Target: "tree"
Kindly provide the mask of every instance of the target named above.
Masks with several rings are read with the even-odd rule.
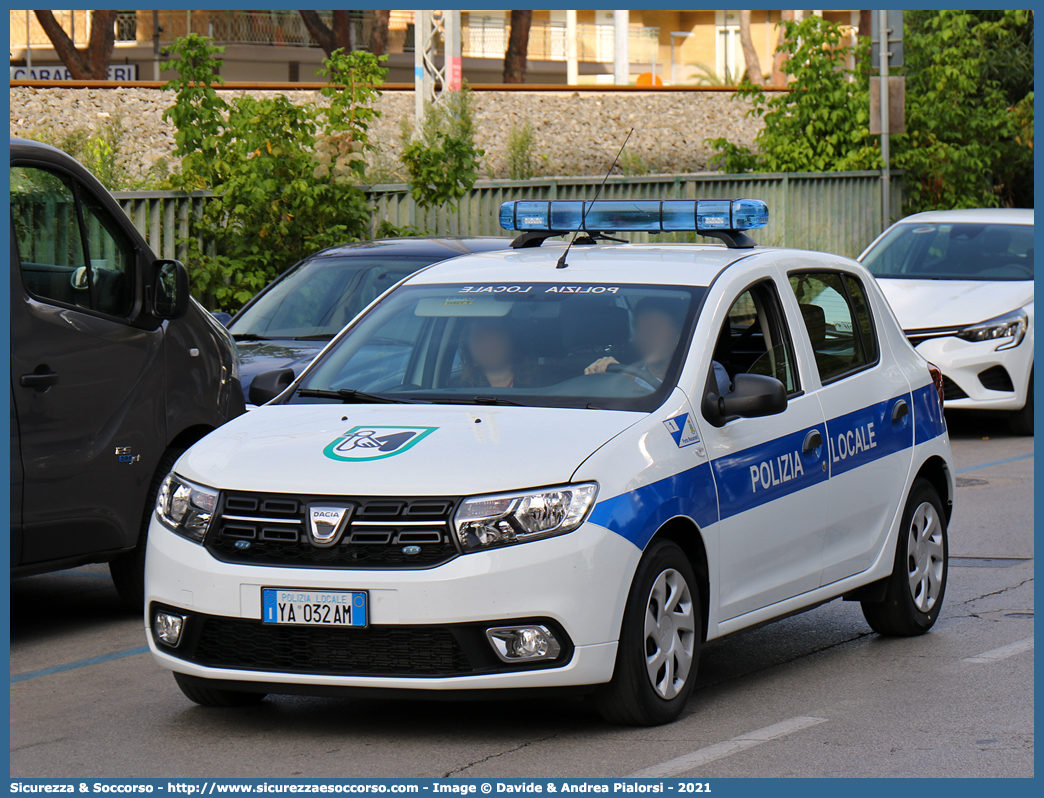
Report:
[[[55,49],[57,55],[75,80],[106,80],[108,76],[108,68],[115,41],[115,25],[118,11],[91,11],[91,32],[88,46],[83,50],[79,49],[57,21],[52,11],[34,11],[36,17]]]
[[[328,80],[321,93],[330,103],[295,105],[283,94],[258,99],[246,94],[225,100],[214,89],[223,49],[192,33],[170,46],[171,60],[164,65],[178,73],[164,88],[177,93],[174,103],[163,116],[176,126],[176,154],[181,160],[179,172],[171,176],[168,187],[179,190],[207,189],[213,191],[186,242],[194,292],[209,309],[235,310],[264,285],[309,252],[359,239],[368,233],[370,213],[363,190],[357,186],[365,180],[366,154],[373,149],[369,130],[379,113],[373,108],[386,72],[379,58],[367,52],[334,50],[318,73]]]
[[[375,10],[370,36],[369,45],[370,52],[377,56],[386,54],[389,29],[390,14],[390,10]]]
[[[333,10],[333,28],[328,27],[316,11],[312,10],[299,12],[308,30],[329,57],[336,49],[343,49],[350,53],[355,46],[353,25],[351,25],[350,12],[346,10]],[[390,10],[375,10],[367,49],[376,56],[384,55],[387,49],[390,15]]]
[[[348,10],[333,10],[333,28],[328,27],[316,11],[312,10],[299,10],[301,17],[312,36],[329,57],[336,49],[343,49],[350,52],[354,49],[354,38]]]
[[[503,83],[519,84],[525,82],[528,47],[533,12],[529,10],[512,10],[510,21],[510,36],[504,60]]]
[[[739,32],[746,68],[747,81],[755,85],[763,85],[764,81],[759,59],[753,44],[751,34],[751,10],[741,10]]]
[[[851,47],[844,45],[845,36],[838,24],[810,15],[799,22],[788,20],[781,21],[783,42],[777,55],[782,54],[781,73],[790,90],[784,93],[766,94],[762,88],[749,82],[742,83],[734,96],[750,99],[752,107],[748,115],[763,119],[764,125],[755,138],[756,152],[732,143],[723,138],[706,141],[719,153],[713,160],[726,172],[760,171],[777,172],[802,171],[835,171],[881,167],[876,144],[869,134],[869,82],[867,73],[848,69]],[[860,46],[869,47],[864,40]]]
[[[778,26],[779,30],[778,37],[773,59],[771,83],[775,87],[781,88],[786,86],[786,77],[783,72],[782,67],[786,54],[784,48],[787,28],[784,23],[794,19],[794,10],[783,10],[781,13],[781,20]]]

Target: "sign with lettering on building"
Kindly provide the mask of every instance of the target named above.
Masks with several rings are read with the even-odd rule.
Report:
[[[42,65],[29,68],[22,66],[10,66],[10,80],[35,80],[46,81],[51,80],[56,81],[73,80],[69,71],[64,65]],[[137,80],[137,64],[122,64],[120,65],[108,65],[108,81],[124,81]]]

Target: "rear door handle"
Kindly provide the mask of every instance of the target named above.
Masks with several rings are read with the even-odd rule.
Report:
[[[891,419],[894,424],[909,414],[909,408],[908,404],[905,400],[901,399],[894,405],[891,418]]]
[[[807,434],[804,439],[802,450],[805,453],[810,453],[821,446],[823,442],[821,434],[818,429],[812,429]]]
[[[50,373],[33,373],[20,376],[20,385],[23,387],[41,389],[45,389],[58,383],[58,373],[48,372]]]

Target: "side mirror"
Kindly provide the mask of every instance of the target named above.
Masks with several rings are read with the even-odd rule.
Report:
[[[280,395],[295,380],[295,372],[291,369],[276,369],[257,374],[251,382],[248,393],[250,402],[255,405],[263,405]]]
[[[720,396],[709,390],[705,395],[702,409],[706,418],[715,426],[723,426],[729,419],[767,416],[784,412],[788,402],[785,387],[781,381],[769,376],[753,374],[737,374],[733,379],[733,389],[727,396]]]
[[[213,311],[212,314],[215,319],[225,327],[228,327],[232,319],[232,314],[222,311]]]
[[[153,262],[153,280],[152,314],[159,319],[179,319],[187,313],[190,296],[189,276],[185,267],[180,261],[163,259]]]

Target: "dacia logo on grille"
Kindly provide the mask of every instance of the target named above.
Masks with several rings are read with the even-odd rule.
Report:
[[[353,509],[352,505],[346,506],[335,506],[313,505],[308,508],[308,531],[311,542],[315,547],[326,548],[335,545],[339,540]]]

